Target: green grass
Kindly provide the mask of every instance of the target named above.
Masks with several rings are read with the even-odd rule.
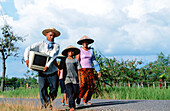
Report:
[[[105,92],[104,89],[99,97],[98,97],[94,94],[93,93],[93,98],[106,99],[129,99],[146,100],[170,100],[170,86],[168,89],[162,88],[163,89],[155,88],[151,88],[153,87],[148,88],[144,87],[145,88],[131,87],[132,88],[126,87],[114,87],[113,89],[109,88],[106,88]],[[0,97],[17,98],[39,98],[39,92],[38,88],[29,89],[23,88],[19,88],[12,91],[4,92],[0,92]],[[57,98],[62,98],[62,94],[61,93],[60,88],[58,89]]]
[[[2,97],[17,98],[37,98],[39,96],[38,92],[38,88],[29,89],[23,88],[25,87],[21,87],[19,88],[18,88],[13,91],[8,91],[0,92],[0,96]]]
[[[102,98],[113,99],[130,99],[145,100],[170,100],[170,86],[168,89],[162,88],[163,89],[155,88],[151,88],[153,87],[148,88],[146,87],[142,88],[134,87],[128,88],[130,87],[114,87],[113,89],[109,88],[104,91],[103,90],[103,95],[98,97],[99,98],[104,99]],[[95,94],[94,97],[95,99]]]
[[[39,89],[37,88],[28,89],[23,87],[19,87],[21,88],[18,88],[13,91],[8,91],[0,92],[0,97],[16,98],[39,98]],[[62,97],[61,91],[60,90],[62,89],[58,88],[58,90],[57,97],[60,98]]]

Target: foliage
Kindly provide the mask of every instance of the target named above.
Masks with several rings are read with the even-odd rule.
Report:
[[[100,93],[102,89],[101,89],[102,87],[101,86],[105,87],[106,86],[112,88],[114,87],[116,83],[129,83],[127,82],[134,83],[144,83],[144,85],[149,82],[155,82],[159,80],[160,79],[160,75],[164,74],[163,79],[163,80],[170,81],[170,66],[169,68],[170,62],[170,55],[169,55],[166,57],[162,52],[158,55],[158,59],[157,60],[146,65],[144,67],[138,68],[138,64],[139,65],[143,64],[143,61],[138,61],[137,59],[133,60],[123,60],[123,59],[120,61],[116,60],[116,58],[111,59],[104,57],[102,57],[101,53],[96,51],[95,53],[96,59],[98,62],[101,68],[101,71],[102,75],[100,79],[97,78],[97,73],[95,74],[96,82],[96,88],[95,92],[98,96],[103,94]]]
[[[4,77],[5,79],[6,65],[6,61],[9,56],[12,56],[17,57],[18,53],[17,52],[19,48],[19,46],[18,48],[15,44],[19,41],[23,42],[24,40],[23,38],[18,36],[13,33],[12,28],[12,27],[7,24],[6,24],[1,28],[2,32],[2,37],[0,37],[0,52],[1,54],[0,59],[2,59],[2,70],[3,68],[2,75],[1,86],[1,90],[4,91],[4,86],[5,82]]]
[[[0,38],[0,52],[5,55],[4,56],[3,58],[3,54],[1,58],[1,59],[5,59],[5,60],[10,56],[16,56],[18,55],[17,50],[20,48],[16,46],[15,43],[19,41],[23,42],[24,40],[23,38],[18,36],[13,33],[12,28],[12,27],[7,24],[5,25],[1,28],[3,37]]]
[[[31,70],[27,70],[27,72],[23,75],[26,77],[25,82],[29,84],[30,87],[37,87],[38,85],[36,77],[37,78],[38,77],[38,73],[36,74],[33,73],[35,72]]]
[[[27,70],[25,74],[24,73],[25,77],[26,78],[21,78],[13,77],[11,78],[5,77],[5,82],[6,80],[5,85],[7,87],[14,87],[14,89],[21,87],[26,87],[27,82],[28,83],[30,88],[38,87],[37,76],[39,76],[32,71],[31,70]],[[0,83],[2,79],[3,78],[0,78]]]

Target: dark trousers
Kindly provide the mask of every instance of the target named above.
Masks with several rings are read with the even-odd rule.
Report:
[[[58,86],[59,79],[58,76],[57,72],[53,73],[54,74],[45,75],[40,72],[38,77],[39,89],[40,98],[42,105],[43,105],[48,102],[49,102],[50,99],[54,100],[57,96]],[[48,92],[47,88],[49,87],[50,92],[48,94]]]
[[[66,90],[67,96],[69,99],[69,107],[71,108],[75,108],[75,100],[78,96],[79,92],[79,85],[77,84],[68,83],[67,85],[66,83]]]

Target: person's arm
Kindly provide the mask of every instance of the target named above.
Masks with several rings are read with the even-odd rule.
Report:
[[[81,70],[82,69],[78,70],[78,77],[79,83],[79,87],[81,87],[81,75],[80,74]]]
[[[57,68],[58,66],[58,64],[56,60],[54,60],[53,63]],[[49,66],[46,65],[43,70],[43,71],[47,71],[49,67]]]
[[[76,58],[79,62],[80,60],[80,54],[78,54],[77,56],[76,54]]]
[[[47,71],[47,70],[53,62],[58,68],[58,65],[56,61],[57,56],[60,48],[58,44],[55,50],[55,52],[53,56],[47,63],[43,70],[43,71]]]
[[[80,70],[82,68],[79,61],[77,59],[77,69]]]
[[[77,60],[77,65],[78,73],[79,85],[80,87],[81,83],[81,79],[80,72],[82,67],[81,66],[80,62]]]
[[[101,76],[100,67],[98,63],[95,58],[94,51],[93,49],[90,49],[92,54],[92,62],[95,69],[98,74],[98,78],[102,77]]]
[[[39,45],[40,46],[42,42],[36,42],[38,43],[33,43],[35,44],[31,45],[25,49],[24,55],[24,59],[26,63],[26,66],[29,67],[29,51],[37,51],[38,53],[39,49]]]
[[[58,77],[60,77],[60,69],[58,67]]]

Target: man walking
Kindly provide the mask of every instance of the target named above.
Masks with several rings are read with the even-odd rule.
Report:
[[[49,55],[51,59],[48,62],[44,68],[43,71],[39,71],[38,74],[39,91],[41,103],[42,103],[41,109],[46,108],[48,105],[52,110],[52,106],[51,102],[56,98],[58,89],[58,81],[59,81],[57,72],[58,70],[58,65],[56,61],[56,57],[58,54],[60,48],[59,44],[58,44],[54,42],[54,38],[59,36],[60,34],[61,33],[54,28],[50,28],[42,31],[43,35],[46,36],[46,39],[42,41],[35,43],[31,45],[25,49],[24,57],[27,67],[29,67],[29,51],[35,51]],[[49,87],[50,92],[48,94],[47,88]]]

